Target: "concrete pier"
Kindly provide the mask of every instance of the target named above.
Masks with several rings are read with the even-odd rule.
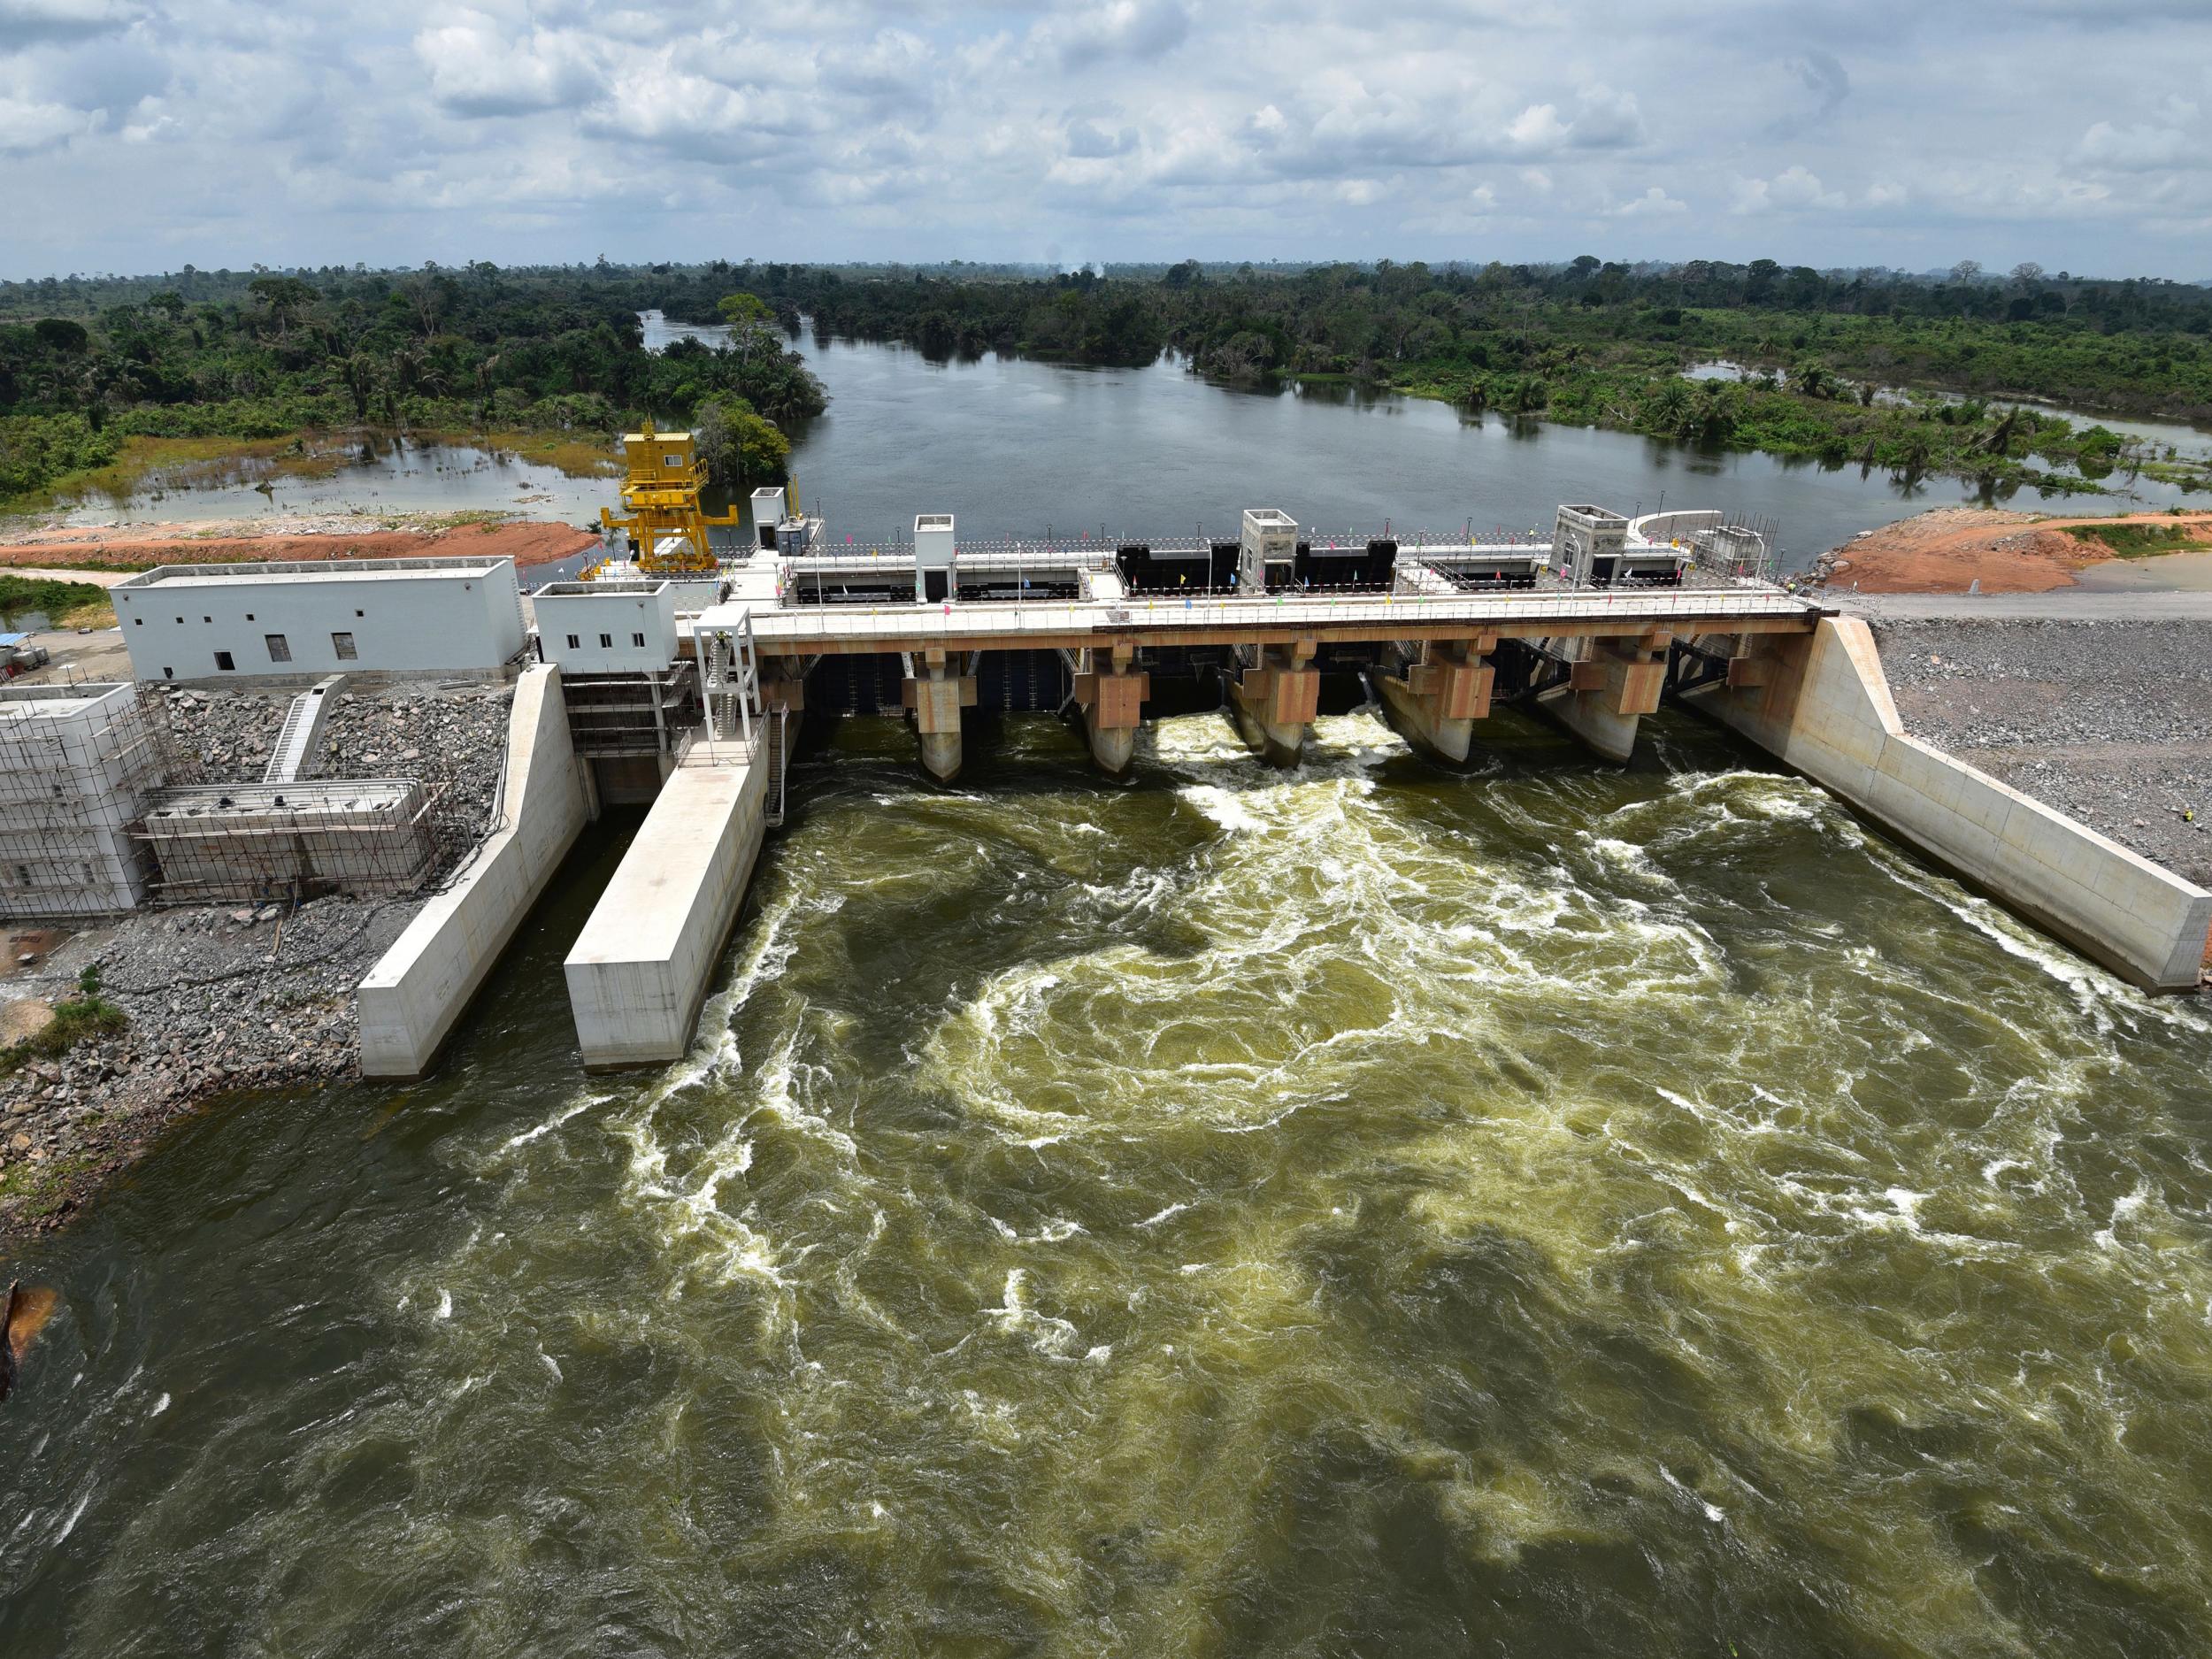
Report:
[[[673,1061],[688,1048],[706,990],[762,844],[768,766],[709,752],[713,747],[702,742],[671,776],[564,965],[585,1069],[601,1071]]]
[[[1903,731],[1867,625],[1857,618],[1826,617],[1808,634],[1702,638],[1700,647],[1730,658],[1725,682],[1689,693],[1689,700],[2038,925],[2144,989],[2184,991],[2198,985],[2212,923],[2212,894]]]
[[[963,763],[961,710],[977,703],[977,681],[974,674],[958,674],[950,670],[946,652],[941,648],[926,650],[915,665],[920,672],[904,680],[902,694],[906,708],[912,713],[919,739],[921,759],[925,770],[940,783],[950,783],[958,777]]]
[[[1663,630],[1632,637],[1594,637],[1584,641],[1584,653],[1572,665],[1570,684],[1540,695],[1536,705],[1599,757],[1625,764],[1632,756],[1640,716],[1656,711],[1665,683],[1667,649],[1672,636]]]
[[[1080,655],[1072,693],[1081,711],[1087,737],[1094,760],[1110,777],[1125,776],[1133,759],[1136,735],[1141,723],[1143,701],[1150,695],[1150,674],[1131,670],[1133,648],[1122,647],[1105,653],[1086,650]]]
[[[502,827],[491,835],[450,887],[429,900],[361,983],[357,991],[360,1064],[364,1077],[411,1079],[423,1075],[592,813],[587,778],[574,754],[558,668],[544,664],[525,671],[518,684],[510,717]]]
[[[1274,766],[1287,768],[1298,764],[1307,732],[1317,710],[1319,673],[1311,664],[1316,641],[1302,638],[1284,646],[1259,646],[1250,649],[1254,660],[1239,672],[1231,686],[1231,708],[1245,741]]]
[[[1391,724],[1418,750],[1448,763],[1461,764],[1469,758],[1474,722],[1488,717],[1496,669],[1483,658],[1496,641],[1493,639],[1467,641],[1418,641],[1411,646],[1402,673],[1377,672],[1373,680]]]

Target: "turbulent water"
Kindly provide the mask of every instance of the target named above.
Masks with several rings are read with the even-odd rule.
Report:
[[[434,1083],[241,1102],[195,1121],[92,1217],[17,1270],[59,1285],[66,1305],[0,1419],[0,1649],[12,1654],[2185,1655],[2212,1642],[2212,1262],[2204,1011],[2140,997],[1892,849],[1806,784],[1763,772],[1699,728],[1659,721],[1658,759],[1626,773],[1589,766],[1534,727],[1507,726],[1473,775],[1432,771],[1363,713],[1322,722],[1303,770],[1266,773],[1215,716],[1164,722],[1132,787],[1095,780],[1057,726],[1015,722],[961,792],[922,787],[898,726],[852,721],[762,869],[690,1062],[611,1082],[576,1072],[556,964],[618,848],[595,842]]]

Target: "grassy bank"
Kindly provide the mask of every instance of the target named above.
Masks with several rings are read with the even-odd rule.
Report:
[[[107,591],[97,585],[19,576],[0,568],[0,617],[14,618],[34,612],[45,614],[57,628],[113,626],[114,614]]]
[[[2079,541],[2098,546],[2119,558],[2145,558],[2185,552],[2212,551],[2212,526],[2199,522],[2167,526],[2145,523],[2067,526],[2068,534]]]

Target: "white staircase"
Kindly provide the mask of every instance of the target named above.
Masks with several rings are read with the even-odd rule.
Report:
[[[347,678],[342,674],[326,677],[293,700],[273,749],[262,781],[265,783],[290,782],[312,776],[318,757],[317,747],[329,711]]]
[[[767,768],[764,815],[766,825],[778,828],[784,823],[789,741],[789,714],[784,708],[770,708],[764,714],[765,736],[764,760]]]

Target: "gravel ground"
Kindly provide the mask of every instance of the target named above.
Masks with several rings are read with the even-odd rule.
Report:
[[[2212,886],[2212,622],[1870,618],[1901,716],[1909,730],[2198,884]]]
[[[73,990],[83,968],[98,966],[104,995],[130,1018],[127,1030],[0,1079],[0,1235],[59,1225],[100,1180],[129,1164],[165,1120],[214,1096],[249,1088],[311,1084],[351,1074],[357,1056],[354,987],[406,926],[426,895],[373,899],[326,895],[299,906],[200,907],[143,911],[114,926],[74,934],[38,964],[0,979],[0,998],[53,1000]],[[503,749],[510,687],[348,695],[329,717],[320,777],[421,776],[445,787],[440,810],[453,832],[442,879],[472,850],[488,817]],[[179,760],[209,781],[257,781],[290,698],[281,694],[175,692],[162,697]]]

